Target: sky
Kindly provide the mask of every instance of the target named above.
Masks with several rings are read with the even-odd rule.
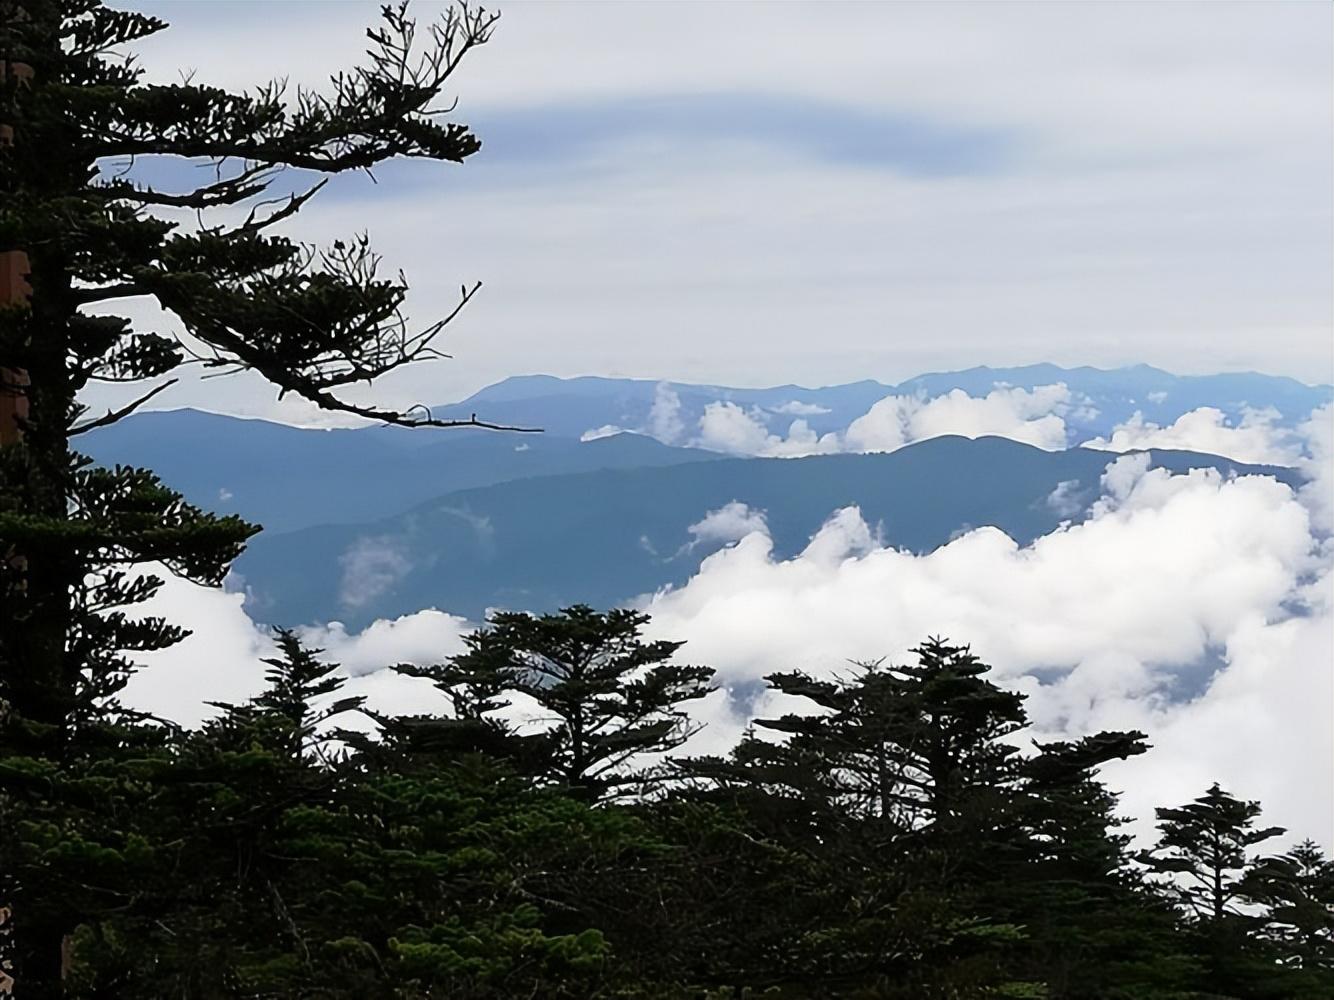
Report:
[[[901,380],[924,371],[1047,361],[1108,367],[1145,362],[1180,373],[1254,369],[1320,383],[1334,381],[1334,125],[1331,115],[1333,9],[1322,3],[1131,4],[545,3],[504,3],[492,42],[470,54],[449,86],[457,120],[473,125],[484,146],[463,165],[414,162],[339,180],[286,230],[316,242],[367,230],[389,269],[406,271],[411,315],[422,324],[451,310],[461,283],[482,280],[483,291],[443,335],[452,359],[405,370],[354,396],[397,406],[453,400],[514,373],[608,374],[737,385]],[[277,75],[310,87],[359,58],[377,3],[172,1],[142,4],[174,25],[136,48],[151,80],[169,81],[188,68],[198,81],[241,89]],[[154,402],[307,422],[311,408],[275,397],[258,379],[236,378],[180,384]],[[443,8],[418,1],[423,20]]]
[[[400,407],[453,400],[512,374],[615,375],[745,386],[902,380],[925,371],[1044,362],[1105,367],[1146,363],[1182,374],[1251,370],[1334,383],[1333,7],[1320,3],[621,3],[506,3],[492,42],[468,58],[450,88],[484,148],[464,165],[402,164],[335,183],[286,230],[320,242],[367,230],[389,269],[407,272],[411,312],[422,324],[452,309],[461,282],[483,281],[482,293],[445,332],[450,359],[398,373],[354,398]],[[1111,462],[1089,517],[1021,549],[993,528],[973,530],[919,557],[884,546],[854,507],[837,511],[799,556],[777,559],[761,512],[740,505],[699,513],[698,535],[731,539],[679,590],[640,597],[660,633],[719,670],[726,687],[747,691],[770,665],[834,672],[853,658],[903,657],[927,633],[966,638],[1028,702],[1042,734],[1077,735],[1098,728],[1143,728],[1159,748],[1113,776],[1142,832],[1154,806],[1187,800],[1216,778],[1243,797],[1264,799],[1269,817],[1334,848],[1330,713],[1334,690],[1334,415],[1326,407],[1293,439],[1260,415],[1232,427],[1204,408],[1165,428],[1134,422],[1115,428],[1108,447],[1198,447],[1233,457],[1304,465],[1313,485],[1295,492],[1269,478],[1149,472],[1132,458]],[[311,86],[358,57],[376,3],[142,3],[175,25],[138,49],[154,80],[188,67],[199,81],[240,88],[278,74]],[[830,442],[770,435],[721,402],[700,434],[721,451],[779,455],[895,447],[963,418],[1045,447],[1054,433],[1060,386],[1043,396],[1001,390],[984,400],[887,400]],[[198,634],[147,667],[128,694],[188,722],[189,705],[252,692],[269,638],[248,616],[241,596],[172,581],[159,608]],[[448,656],[471,625],[444,609],[428,609],[351,634],[338,623],[308,623],[307,633],[386,709],[422,706],[422,693],[381,668],[388,662]],[[178,385],[153,402],[312,423],[313,412],[248,378]],[[703,706],[712,750],[727,745],[756,708],[723,691]],[[1173,694],[1185,667],[1202,671],[1189,698]]]

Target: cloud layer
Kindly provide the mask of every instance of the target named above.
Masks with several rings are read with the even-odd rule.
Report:
[[[996,529],[978,529],[923,557],[880,547],[854,507],[836,513],[799,556],[778,561],[762,529],[708,558],[686,586],[647,599],[655,635],[688,637],[690,659],[716,665],[737,696],[733,704],[715,707],[714,729],[739,731],[756,707],[746,701],[758,680],[771,671],[798,668],[826,675],[844,670],[849,659],[905,658],[909,648],[931,633],[969,642],[1005,682],[1029,693],[1029,707],[1040,734],[1073,736],[1098,728],[1139,728],[1148,732],[1157,751],[1108,771],[1143,835],[1153,806],[1186,800],[1214,780],[1264,802],[1270,819],[1327,842],[1334,827],[1334,740],[1329,723],[1334,704],[1334,590],[1328,549],[1311,527],[1310,514],[1288,488],[1264,476],[1226,480],[1211,471],[1179,476],[1146,469],[1142,456],[1126,456],[1110,466],[1093,518],[1021,548]]]
[[[1028,693],[1036,730],[1043,736],[1077,735],[1098,728],[1141,728],[1157,751],[1107,771],[1144,834],[1153,806],[1188,799],[1213,780],[1264,802],[1269,819],[1326,842],[1334,825],[1334,736],[1328,723],[1334,704],[1334,545],[1320,525],[1314,493],[1294,491],[1268,477],[1225,478],[1210,469],[1179,475],[1148,469],[1144,455],[1127,455],[1109,464],[1090,517],[1022,547],[994,528],[973,529],[926,556],[886,548],[854,506],[835,512],[799,555],[776,559],[763,514],[738,501],[708,514],[691,528],[694,541],[726,542],[682,588],[642,597],[655,636],[687,640],[684,658],[716,667],[725,689],[696,709],[709,725],[692,746],[697,751],[725,749],[755,713],[773,709],[757,691],[767,672],[798,668],[826,675],[845,670],[849,660],[904,657],[927,634],[969,642],[1004,682]],[[154,655],[126,693],[133,703],[190,724],[209,713],[205,700],[235,700],[258,687],[262,672],[255,664],[270,643],[245,614],[239,596],[172,582],[151,610],[194,625],[199,633],[175,649]],[[428,609],[351,635],[338,623],[305,630],[306,637],[344,665],[351,688],[385,711],[439,710],[441,701],[430,688],[381,668],[396,661],[434,662],[457,652],[469,622]]]
[[[1326,404],[1294,427],[1275,410],[1244,407],[1236,420],[1214,406],[1187,411],[1166,427],[1147,420],[1138,410],[1106,436],[1074,441],[1067,417],[1096,417],[1091,401],[1059,383],[1027,389],[999,384],[984,396],[973,396],[960,389],[932,397],[920,395],[887,395],[841,430],[816,434],[803,416],[792,420],[785,435],[769,430],[769,413],[801,413],[800,404],[787,404],[768,411],[722,399],[706,404],[694,428],[687,427],[680,398],[669,383],[659,383],[646,425],[632,429],[609,424],[584,433],[584,441],[629,431],[647,434],[667,444],[684,445],[741,456],[790,458],[817,454],[889,452],[921,440],[946,435],[1004,437],[1049,450],[1060,450],[1079,442],[1083,447],[1120,452],[1154,449],[1185,450],[1222,456],[1244,463],[1298,467],[1311,479],[1329,464],[1320,457],[1328,453],[1334,432],[1334,404]]]
[[[1127,421],[1115,427],[1109,438],[1093,438],[1083,444],[1087,447],[1123,452],[1150,448],[1190,450],[1227,456],[1241,462],[1261,464],[1296,465],[1303,456],[1301,435],[1280,425],[1278,411],[1246,409],[1239,421],[1231,422],[1221,410],[1213,407],[1201,407],[1183,414],[1172,424],[1163,427],[1148,421],[1138,411]],[[1328,411],[1321,417],[1318,412],[1311,419],[1328,419]]]

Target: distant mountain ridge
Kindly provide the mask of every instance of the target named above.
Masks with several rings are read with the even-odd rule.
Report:
[[[794,555],[835,509],[856,503],[869,524],[881,526],[885,543],[919,552],[931,551],[965,529],[993,524],[1024,545],[1053,530],[1098,497],[1101,473],[1118,455],[1084,448],[1053,453],[1002,438],[938,437],[886,454],[816,456],[798,459],[733,459],[649,468],[618,468],[510,482],[447,494],[399,515],[357,525],[323,526],[258,538],[235,566],[247,590],[251,615],[273,623],[296,624],[337,619],[354,628],[430,606],[479,619],[489,606],[547,610],[578,601],[609,607],[660,587],[684,582],[719,542],[692,545],[691,524],[734,500],[764,511],[778,557]],[[1267,474],[1295,486],[1301,480],[1292,470],[1252,466],[1188,452],[1153,451],[1151,464],[1178,472],[1196,468]]]
[[[1208,404],[1238,418],[1246,407],[1278,410],[1281,423],[1292,425],[1334,396],[1330,386],[1307,386],[1288,378],[1248,373],[1181,377],[1147,366],[1105,370],[1041,364],[1017,368],[979,368],[921,375],[893,386],[870,380],[814,389],[790,385],[756,389],[599,377],[517,376],[485,388],[462,402],[434,408],[438,417],[466,417],[473,414],[543,429],[542,434],[520,435],[466,430],[411,430],[395,427],[317,430],[188,410],[144,412],[80,438],[80,446],[99,463],[149,466],[192,501],[214,511],[237,512],[279,533],[322,524],[366,522],[392,516],[445,493],[528,478],[607,469],[665,466],[718,460],[721,455],[688,446],[701,414],[710,403],[733,401],[780,436],[799,418],[819,434],[842,430],[887,395],[941,395],[957,388],[978,397],[1001,385],[1030,389],[1059,382],[1089,403],[1065,414],[1072,443],[1106,435],[1137,411],[1153,423],[1168,424],[1185,412]],[[650,437],[656,420],[673,419],[680,432],[670,446]],[[580,442],[581,435],[607,425],[645,432]]]
[[[1090,367],[1064,368],[1046,363],[1010,368],[977,367],[960,371],[928,373],[892,385],[870,380],[817,388],[788,385],[757,389],[639,379],[590,376],[562,379],[544,375],[515,376],[483,389],[459,403],[433,408],[439,416],[462,417],[474,412],[503,415],[506,420],[540,425],[552,433],[575,435],[608,424],[646,430],[660,385],[669,388],[681,405],[677,416],[687,428],[694,425],[708,402],[728,401],[752,409],[771,433],[783,433],[795,418],[803,419],[818,435],[842,429],[887,395],[936,397],[956,389],[981,397],[999,387],[1031,389],[1061,383],[1098,412],[1075,406],[1066,417],[1072,445],[1093,437],[1104,437],[1139,411],[1147,421],[1166,425],[1190,410],[1212,405],[1236,420],[1248,409],[1275,409],[1280,415],[1279,423],[1291,425],[1334,398],[1334,385],[1307,385],[1287,377],[1250,373],[1180,376],[1146,365],[1104,370]],[[786,413],[779,408],[792,402],[826,412]]]
[[[210,510],[239,513],[271,531],[287,531],[316,524],[365,521],[407,509],[442,493],[530,477],[608,468],[639,467],[717,460],[723,456],[695,449],[673,448],[641,435],[622,435],[586,442],[551,434],[514,435],[472,430],[433,431],[384,428],[317,430],[188,410],[141,413],[90,435],[84,450],[102,464],[133,464],[151,468],[192,501]]]

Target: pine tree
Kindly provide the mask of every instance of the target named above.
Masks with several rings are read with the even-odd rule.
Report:
[[[0,907],[12,904],[18,987],[29,997],[58,994],[62,959],[81,912],[75,895],[60,896],[58,865],[103,864],[119,835],[84,805],[52,798],[86,787],[83,772],[108,767],[143,739],[116,700],[138,652],[168,647],[185,633],[171,622],[135,616],[132,609],[160,589],[160,576],[135,569],[148,562],[200,583],[217,585],[255,528],[234,517],[217,518],[188,505],[144,470],[93,468],[70,447],[79,434],[116,421],[159,393],[183,365],[199,364],[216,372],[249,371],[321,407],[397,424],[449,426],[458,422],[356,404],[339,391],[435,354],[432,342],[454,314],[414,329],[401,314],[406,283],[378,274],[379,261],[364,236],[339,240],[322,249],[300,244],[281,231],[333,173],[367,170],[398,155],[460,163],[480,146],[467,126],[440,119],[435,104],[467,53],[488,39],[495,17],[461,7],[421,30],[402,5],[385,7],[382,26],[370,31],[367,64],[332,78],[329,93],[287,92],[279,82],[239,94],[193,82],[148,86],[125,48],[167,27],[159,18],[105,7],[99,0],[0,0],[0,265],[9,299],[0,308],[0,707]],[[138,179],[133,166],[145,157],[211,167],[208,182],[179,189]],[[137,401],[97,417],[87,413],[78,396],[93,381],[146,384]],[[145,298],[172,314],[183,336],[141,329],[112,311],[117,302]],[[169,215],[184,208],[197,222],[187,227]]]
[[[1190,917],[1205,968],[1204,985],[1225,996],[1282,996],[1270,991],[1278,972],[1257,934],[1260,921],[1246,909],[1250,890],[1246,876],[1251,866],[1251,849],[1285,832],[1281,827],[1255,828],[1262,809],[1257,802],[1238,800],[1215,783],[1203,795],[1179,807],[1155,809],[1160,835],[1157,846],[1139,857],[1150,871],[1164,877],[1160,887]]]
[[[1291,971],[1294,996],[1311,997],[1334,995],[1334,861],[1329,860],[1314,841],[1305,840],[1283,855],[1264,858],[1254,864],[1244,879],[1244,892],[1250,901],[1264,907],[1264,937],[1273,942],[1279,961]]]
[[[803,855],[812,879],[798,905],[800,932],[786,958],[793,977],[812,991],[819,982],[841,982],[850,993],[882,996],[975,995],[1003,980],[999,958],[1022,936],[1017,926],[984,914],[977,886],[1014,852],[1017,834],[1018,749],[1007,740],[1026,723],[1022,696],[997,687],[983,676],[991,669],[965,648],[934,638],[914,650],[917,662],[901,667],[862,663],[851,677],[827,682],[796,671],[767,677],[777,691],[807,700],[812,709],[756,722],[757,729],[779,734],[778,740],[749,734],[726,760],[706,759],[687,762],[685,771],[734,792],[759,830],[785,848]]]
[[[1076,740],[1035,744],[1036,753],[1023,759],[1020,808],[1023,838],[1013,862],[993,873],[991,908],[1025,928],[1026,941],[1018,967],[1046,982],[1052,1000],[1166,996],[1190,987],[1199,970],[1183,950],[1172,910],[1145,885],[1133,863],[1129,836],[1118,831],[1126,821],[1116,815],[1117,795],[1103,786],[1096,773],[1106,762],[1133,757],[1148,751],[1143,732],[1104,732]]]
[[[1155,809],[1160,837],[1157,847],[1140,858],[1153,872],[1175,876],[1170,885],[1171,894],[1199,920],[1222,924],[1228,917],[1242,915],[1241,902],[1246,897],[1243,877],[1249,866],[1251,848],[1285,832],[1281,827],[1253,828],[1262,810],[1258,803],[1238,800],[1215,783],[1203,795],[1180,807]]]
[[[566,787],[592,801],[626,794],[659,783],[666,775],[659,769],[646,770],[636,762],[646,755],[662,755],[680,746],[696,729],[681,705],[709,694],[712,669],[668,662],[684,643],[640,638],[647,615],[624,609],[601,612],[579,604],[555,614],[496,613],[488,626],[465,637],[467,651],[444,664],[426,668],[400,664],[396,669],[410,676],[427,677],[450,698],[460,719],[493,721],[513,696],[521,696],[540,710],[542,731],[531,738],[539,750],[512,753],[511,760],[525,759],[537,780]]]

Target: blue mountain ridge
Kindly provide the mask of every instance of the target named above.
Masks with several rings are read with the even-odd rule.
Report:
[[[1033,388],[1055,384],[1066,384],[1079,404],[1066,415],[1070,445],[1109,435],[1113,427],[1140,412],[1146,420],[1163,425],[1202,405],[1216,407],[1236,421],[1247,408],[1277,410],[1280,424],[1290,426],[1306,418],[1312,410],[1334,399],[1334,386],[1304,384],[1291,378],[1253,373],[1229,373],[1183,377],[1145,365],[1106,370],[1089,367],[1062,368],[1050,363],[1008,368],[977,367],[960,371],[923,374],[894,385],[871,380],[818,388],[789,385],[758,389],[589,376],[566,379],[543,375],[517,376],[485,388],[459,403],[435,408],[437,416],[464,417],[474,412],[544,427],[550,433],[575,435],[608,424],[634,429],[647,428],[659,385],[667,386],[680,402],[679,418],[688,429],[695,427],[708,402],[731,401],[753,412],[771,433],[784,434],[794,419],[801,418],[819,434],[842,429],[887,395],[934,397],[956,389],[981,397],[998,387]],[[779,408],[794,402],[828,411],[805,414],[782,412]]]
[[[102,465],[127,464],[150,468],[191,501],[209,510],[239,514],[271,531],[287,531],[316,524],[366,521],[412,507],[442,493],[528,477],[620,467],[643,467],[720,459],[715,453],[667,446],[641,435],[621,435],[590,441],[550,434],[503,434],[469,429],[444,432],[395,428],[317,430],[188,410],[141,413],[89,435],[83,450]]]
[[[354,525],[323,525],[285,534],[261,534],[236,565],[253,616],[271,623],[293,625],[337,619],[355,628],[430,606],[478,619],[492,606],[545,611],[576,602],[612,607],[660,587],[684,583],[716,545],[693,545],[689,527],[709,512],[736,500],[765,511],[777,558],[796,555],[834,510],[855,503],[869,524],[880,527],[884,543],[921,553],[933,550],[963,530],[993,524],[1024,545],[1058,528],[1070,509],[1048,500],[1059,486],[1063,498],[1085,507],[1099,495],[1099,478],[1116,454],[1085,449],[1050,452],[1002,438],[967,439],[953,436],[926,440],[888,454],[814,456],[800,459],[733,459],[649,468],[619,468],[506,482],[444,495],[396,516]],[[1228,474],[1264,473],[1296,487],[1301,479],[1290,469],[1244,465],[1219,457],[1186,452],[1152,451],[1151,464],[1178,472],[1207,467]]]
[[[339,430],[317,430],[188,410],[144,412],[88,434],[79,445],[99,463],[145,465],[205,509],[238,513],[278,533],[323,524],[371,521],[399,513],[445,493],[536,476],[718,460],[717,454],[686,447],[669,447],[643,435],[623,434],[587,442],[578,440],[588,430],[610,424],[632,429],[647,428],[661,383],[653,380],[532,375],[512,377],[482,390],[462,402],[434,408],[436,417],[466,417],[472,414],[544,429],[542,434],[519,435],[467,430],[433,431],[380,426]],[[955,389],[982,396],[999,384],[1027,388],[1062,382],[1087,403],[1066,415],[1072,444],[1102,435],[1137,411],[1161,425],[1200,405],[1216,406],[1237,418],[1245,407],[1277,409],[1284,424],[1292,425],[1334,397],[1334,389],[1253,373],[1181,377],[1147,366],[1105,370],[1042,365],[1015,368],[979,367],[963,371],[925,374],[892,386],[872,380],[814,389],[790,385],[758,389],[671,383],[684,443],[689,441],[707,404],[727,400],[749,409],[774,433],[783,434],[799,415],[818,433],[841,430],[888,394],[937,396]],[[794,402],[822,411],[800,415],[779,410]]]

